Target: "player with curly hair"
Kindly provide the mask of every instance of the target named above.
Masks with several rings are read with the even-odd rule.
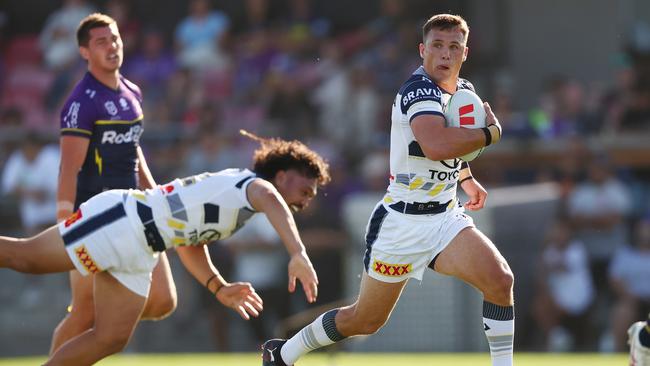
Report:
[[[258,315],[264,305],[249,282],[228,283],[210,261],[205,244],[231,236],[256,213],[264,213],[278,233],[290,256],[288,267],[288,290],[293,292],[299,279],[309,302],[316,301],[318,279],[298,232],[292,213],[306,207],[316,194],[318,187],[329,183],[328,164],[316,153],[300,142],[277,139],[263,139],[243,131],[262,145],[254,152],[253,171],[246,169],[230,169],[183,178],[145,190],[108,190],[88,200],[68,219],[30,238],[0,237],[0,266],[21,272],[39,274],[77,270],[83,275],[95,274],[95,326],[64,344],[50,356],[47,365],[75,364],[80,365],[90,364],[122,350],[128,342],[143,311],[151,281],[151,275],[159,255],[168,249],[175,248],[184,267],[223,304],[235,310],[245,319]]]

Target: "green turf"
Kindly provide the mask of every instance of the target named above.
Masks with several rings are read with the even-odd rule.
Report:
[[[332,355],[324,353],[310,354],[299,361],[298,366],[362,366],[366,365],[377,366],[414,365],[421,366],[465,366],[490,365],[490,360],[488,354],[478,353],[446,354],[440,353],[385,353],[339,353]],[[141,355],[122,355],[111,357],[97,364],[101,366],[160,366],[171,365],[194,366],[261,366],[260,355],[251,353],[241,354],[232,353],[230,354],[163,354]],[[520,353],[515,355],[515,366],[545,366],[549,365],[566,366],[621,366],[627,364],[627,354],[606,355],[594,354],[552,354]],[[28,358],[0,358],[0,366],[22,366],[42,364],[46,359],[42,357],[30,357]]]

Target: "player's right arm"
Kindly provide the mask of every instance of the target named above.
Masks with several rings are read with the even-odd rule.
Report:
[[[318,278],[299,235],[295,221],[291,212],[288,206],[280,194],[270,182],[262,179],[256,179],[247,186],[247,196],[250,203],[256,211],[265,213],[270,222],[278,233],[286,248],[290,256],[289,269],[289,281],[288,288],[290,292],[294,292],[296,287],[295,283],[297,278],[301,282],[308,301],[315,302],[317,297]]]
[[[60,166],[57,191],[57,222],[69,217],[73,212],[77,189],[77,176],[86,158],[95,123],[98,118],[97,109],[92,99],[94,92],[79,94],[80,87],[76,87],[62,109],[60,117],[60,129],[61,133],[60,142]]]
[[[87,137],[62,135],[60,139],[60,149],[61,153],[60,168],[57,192],[57,222],[65,219],[71,215],[73,210],[76,197],[77,183],[77,175],[82,166],[86,156],[90,140]]]
[[[452,159],[472,152],[482,147],[486,146],[487,141],[485,132],[481,129],[455,128],[446,128],[445,117],[441,114],[430,114],[424,113],[415,115],[410,121],[412,130],[415,137],[421,147],[424,154],[428,159],[437,161],[441,160]],[[486,125],[493,125],[498,124],[498,120],[487,103],[484,104],[487,116]],[[491,138],[493,144],[499,140],[497,136]]]

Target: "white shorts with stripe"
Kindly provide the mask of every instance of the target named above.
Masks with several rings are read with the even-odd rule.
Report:
[[[366,251],[364,257],[364,268],[369,276],[380,281],[392,283],[400,282],[408,278],[422,279],[424,271],[435,257],[465,228],[474,226],[472,218],[465,214],[463,207],[455,206],[442,213],[437,214],[415,215],[398,212],[379,201],[375,208],[366,229]]]
[[[151,274],[158,260],[158,253],[154,253],[147,245],[143,230],[134,227],[126,212],[124,205],[126,190],[112,190],[101,193],[82,204],[77,212],[65,221],[61,222],[58,227],[69,255],[77,270],[83,275],[103,271],[107,271],[123,285],[133,292],[144,297],[148,296],[151,280]]]

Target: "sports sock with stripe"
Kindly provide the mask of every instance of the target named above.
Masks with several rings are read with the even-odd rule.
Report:
[[[513,366],[513,361],[514,322],[514,306],[500,306],[489,302],[483,301],[483,319],[485,332],[489,345],[493,366]]]
[[[340,341],[346,338],[339,333],[336,327],[335,320],[336,313],[338,313],[338,308],[327,312],[318,317],[316,320],[302,329],[286,342],[281,349],[281,356],[284,362],[288,365],[292,365],[303,355],[311,351]]]

